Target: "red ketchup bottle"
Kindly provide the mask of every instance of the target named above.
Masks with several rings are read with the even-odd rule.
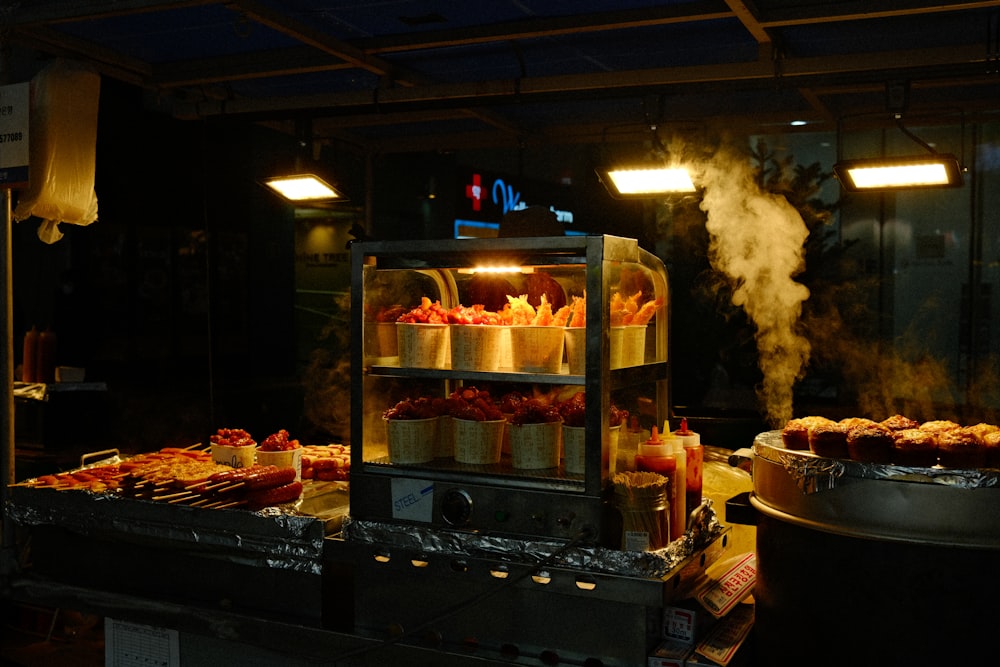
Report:
[[[51,329],[47,329],[39,334],[38,342],[36,368],[36,382],[50,383],[54,382],[55,377],[56,343],[56,335]]]
[[[681,438],[687,458],[686,479],[686,505],[688,513],[692,512],[702,504],[703,483],[704,448],[700,441],[700,435],[688,429],[687,418],[682,418],[680,428],[674,431],[674,435]]]
[[[38,381],[37,362],[39,338],[39,332],[34,325],[25,335],[23,345],[22,378],[22,382],[31,383]]]
[[[658,428],[654,425],[649,439],[643,443],[639,444],[635,458],[635,467],[636,471],[654,472],[670,478],[673,484],[677,466],[671,445],[660,438]]]

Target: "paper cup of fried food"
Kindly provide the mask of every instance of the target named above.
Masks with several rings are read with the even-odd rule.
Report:
[[[554,468],[559,465],[560,455],[560,445],[562,425],[561,421],[535,423],[512,424],[510,428],[510,438],[512,454],[512,466],[517,469],[539,469]]]
[[[456,461],[461,463],[481,465],[499,463],[501,456],[501,447],[506,420],[488,420],[480,421],[457,418],[453,418],[454,430],[454,456]]]
[[[212,462],[236,468],[241,468],[253,466],[255,461],[255,443],[241,446],[234,446],[212,443],[211,450]]]
[[[438,415],[438,430],[437,441],[434,448],[434,454],[435,458],[453,458],[455,449],[454,444],[454,421],[452,415]]]
[[[563,448],[563,458],[564,468],[567,473],[580,474],[585,473],[586,447],[586,429],[581,426],[568,426],[564,424],[562,428]]]
[[[425,463],[433,460],[435,456],[435,444],[437,440],[439,419],[436,417],[421,419],[383,419],[386,429],[388,448],[388,454],[390,462],[400,464],[414,464]]]
[[[564,344],[564,328],[555,326],[511,325],[511,335],[512,363],[513,371],[555,374],[561,372]]]
[[[623,364],[624,326],[611,326],[609,330],[610,357],[609,364],[611,369],[622,368]]]
[[[647,325],[628,325],[624,327],[622,346],[622,366],[627,367],[641,365],[645,363],[645,350]]]
[[[500,365],[502,328],[496,325],[476,324],[451,324],[450,329],[451,361],[451,367],[457,370],[480,371],[496,371]]]
[[[581,375],[585,374],[586,366],[586,329],[583,327],[570,327],[564,329],[565,345],[566,356],[568,364],[569,374],[574,375]]]
[[[384,359],[398,356],[397,329],[395,322],[364,322],[364,342],[365,356],[369,358]]]
[[[268,450],[258,447],[256,454],[256,461],[259,465],[268,466],[274,466],[280,468],[291,468],[295,470],[295,480],[301,480],[302,466],[302,447],[299,446],[294,448],[281,450]]]
[[[448,324],[426,323],[404,323],[400,322],[395,325],[397,329],[399,363],[401,367],[444,369],[448,368],[450,359],[450,336]]]

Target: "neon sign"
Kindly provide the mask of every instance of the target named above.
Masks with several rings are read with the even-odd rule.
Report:
[[[527,208],[529,204],[521,199],[521,193],[501,178],[495,178],[490,189],[490,196],[492,203],[500,208],[501,216],[505,215],[510,212]],[[471,200],[472,211],[481,211],[484,191],[481,174],[473,173],[470,183],[465,186],[465,196]],[[556,209],[553,205],[548,207],[555,214],[558,221],[565,224],[572,224],[574,214],[570,211]]]

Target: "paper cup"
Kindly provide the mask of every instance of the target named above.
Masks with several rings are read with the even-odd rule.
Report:
[[[500,351],[499,368],[511,369],[513,364],[512,358],[511,337],[509,326],[500,326],[501,335],[500,338]]]
[[[256,459],[257,463],[264,466],[271,465],[281,468],[293,468],[296,473],[295,480],[301,480],[301,466],[303,449],[300,447],[288,450],[269,451],[258,448],[256,452]]]
[[[511,327],[512,366],[514,371],[544,373],[560,373],[562,364],[564,341],[564,327],[523,325]]]
[[[614,326],[610,328],[609,338],[610,346],[610,356],[609,365],[611,369],[623,368],[623,352],[624,326]]]
[[[482,371],[496,371],[500,365],[501,345],[501,327],[493,325],[450,325],[451,367],[457,370]]]
[[[586,329],[583,327],[571,327],[564,330],[565,346],[569,372],[572,375],[581,375],[585,374],[586,368]]]
[[[471,464],[495,464],[500,461],[501,451],[501,443],[504,431],[505,420],[478,421],[453,418],[454,432],[454,457],[457,462]]]
[[[602,452],[602,470],[606,471],[609,477],[613,477],[617,472],[618,447],[621,429],[621,425],[609,427],[609,445],[607,451]]]
[[[386,358],[398,356],[397,327],[395,322],[365,322],[364,327],[364,342],[365,356],[371,358]]]
[[[517,425],[512,423],[510,430],[510,436],[513,467],[517,469],[537,469],[554,468],[559,465],[560,453],[560,438],[562,426],[561,421]]]
[[[576,474],[584,474],[586,467],[586,431],[585,427],[576,427],[563,425],[562,431],[563,445],[563,458],[564,468],[566,472]]]
[[[645,351],[646,325],[628,325],[624,326],[611,327],[610,342],[610,368],[620,368],[641,365],[645,363]]]
[[[443,369],[448,367],[450,354],[449,325],[443,324],[396,323],[398,344],[399,361],[400,367],[430,368]]]
[[[437,441],[434,448],[434,458],[452,458],[454,455],[454,430],[453,417],[446,415],[438,416],[438,434]]]
[[[438,432],[438,416],[433,418],[408,420],[402,419],[384,419],[387,435],[389,459],[391,463],[408,464],[415,464],[428,462],[434,460],[434,450]]]
[[[255,446],[234,446],[211,444],[211,450],[212,462],[236,468],[250,467],[255,463]]]
[[[505,424],[503,432],[501,448],[501,454],[511,455],[510,434],[511,425],[510,420],[514,413],[503,413]]]
[[[645,363],[645,346],[647,325],[629,325],[624,327],[624,331],[622,351],[622,366],[627,367],[641,365]]]

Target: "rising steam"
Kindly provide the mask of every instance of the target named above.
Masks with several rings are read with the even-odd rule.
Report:
[[[763,381],[757,392],[769,423],[776,428],[792,417],[794,383],[802,377],[810,352],[810,343],[798,331],[803,302],[809,297],[809,289],[792,279],[804,269],[804,244],[810,232],[796,209],[782,196],[762,191],[754,179],[747,156],[729,148],[722,148],[708,161],[701,176],[704,192],[701,207],[707,214],[707,226],[710,236],[709,259],[714,268],[728,276],[733,286],[732,304],[742,308],[755,326],[760,369],[763,374]]]

